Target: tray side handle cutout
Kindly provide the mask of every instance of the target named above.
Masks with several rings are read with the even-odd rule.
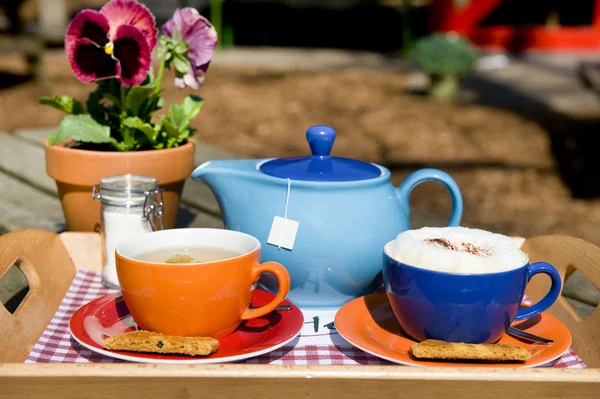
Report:
[[[580,272],[575,265],[568,265],[566,272],[562,295],[569,304],[581,319],[584,320],[588,318],[594,311],[597,308],[600,297],[600,290],[586,277],[584,273]]]
[[[58,234],[40,230],[20,230],[0,236],[0,275],[4,276],[16,263],[27,279],[30,289],[16,311],[12,315],[4,306],[0,306],[0,363],[17,362],[23,362],[55,314],[75,275],[75,268]]]
[[[8,312],[18,317],[21,312],[25,309],[30,298],[33,297],[39,288],[40,280],[31,262],[22,256],[17,256],[12,263],[8,267],[0,278],[0,295],[2,298],[2,303]]]
[[[584,240],[568,236],[550,235],[530,238],[525,241],[522,250],[529,254],[531,262],[543,261],[551,264],[557,268],[564,283],[569,276],[577,270],[584,276],[598,289],[600,285],[600,248]],[[600,338],[600,309],[596,308],[592,314],[584,320],[579,316],[567,302],[562,294],[549,310],[550,313],[560,319],[569,329],[573,338],[572,347],[576,354],[580,356],[587,366],[595,368],[600,367],[600,347],[596,344]],[[528,286],[526,292],[529,297],[536,301],[543,297],[548,290],[550,285],[549,279],[538,279],[534,278]]]

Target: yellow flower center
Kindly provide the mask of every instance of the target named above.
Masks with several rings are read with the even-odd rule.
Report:
[[[114,46],[112,42],[110,42],[105,45],[104,50],[107,55],[112,55],[114,51]]]

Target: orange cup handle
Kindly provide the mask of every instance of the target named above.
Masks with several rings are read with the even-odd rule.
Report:
[[[290,276],[286,269],[280,264],[276,262],[266,262],[256,266],[253,271],[254,275],[254,281],[257,281],[261,274],[268,272],[273,274],[278,279],[279,289],[274,299],[264,306],[254,309],[248,309],[242,314],[241,319],[243,320],[247,320],[263,316],[275,310],[275,309],[288,295],[290,287]]]

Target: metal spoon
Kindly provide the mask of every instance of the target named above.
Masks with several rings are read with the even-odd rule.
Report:
[[[553,340],[548,339],[531,334],[517,329],[513,327],[508,327],[506,332],[511,335],[531,341],[540,343],[545,344],[550,344],[554,342]]]
[[[279,311],[290,310],[292,309],[292,305],[283,305],[275,308],[274,311]],[[250,310],[257,309],[257,307],[250,306]]]

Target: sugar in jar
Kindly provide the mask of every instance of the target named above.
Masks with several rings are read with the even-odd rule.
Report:
[[[124,240],[132,236],[163,229],[163,204],[162,191],[158,186],[157,181],[154,177],[148,176],[127,174],[118,176],[110,176],[102,178],[99,185],[94,186],[92,196],[101,203],[101,241],[103,268],[102,273],[102,281],[104,286],[115,289],[120,288],[115,265],[115,248]]]

